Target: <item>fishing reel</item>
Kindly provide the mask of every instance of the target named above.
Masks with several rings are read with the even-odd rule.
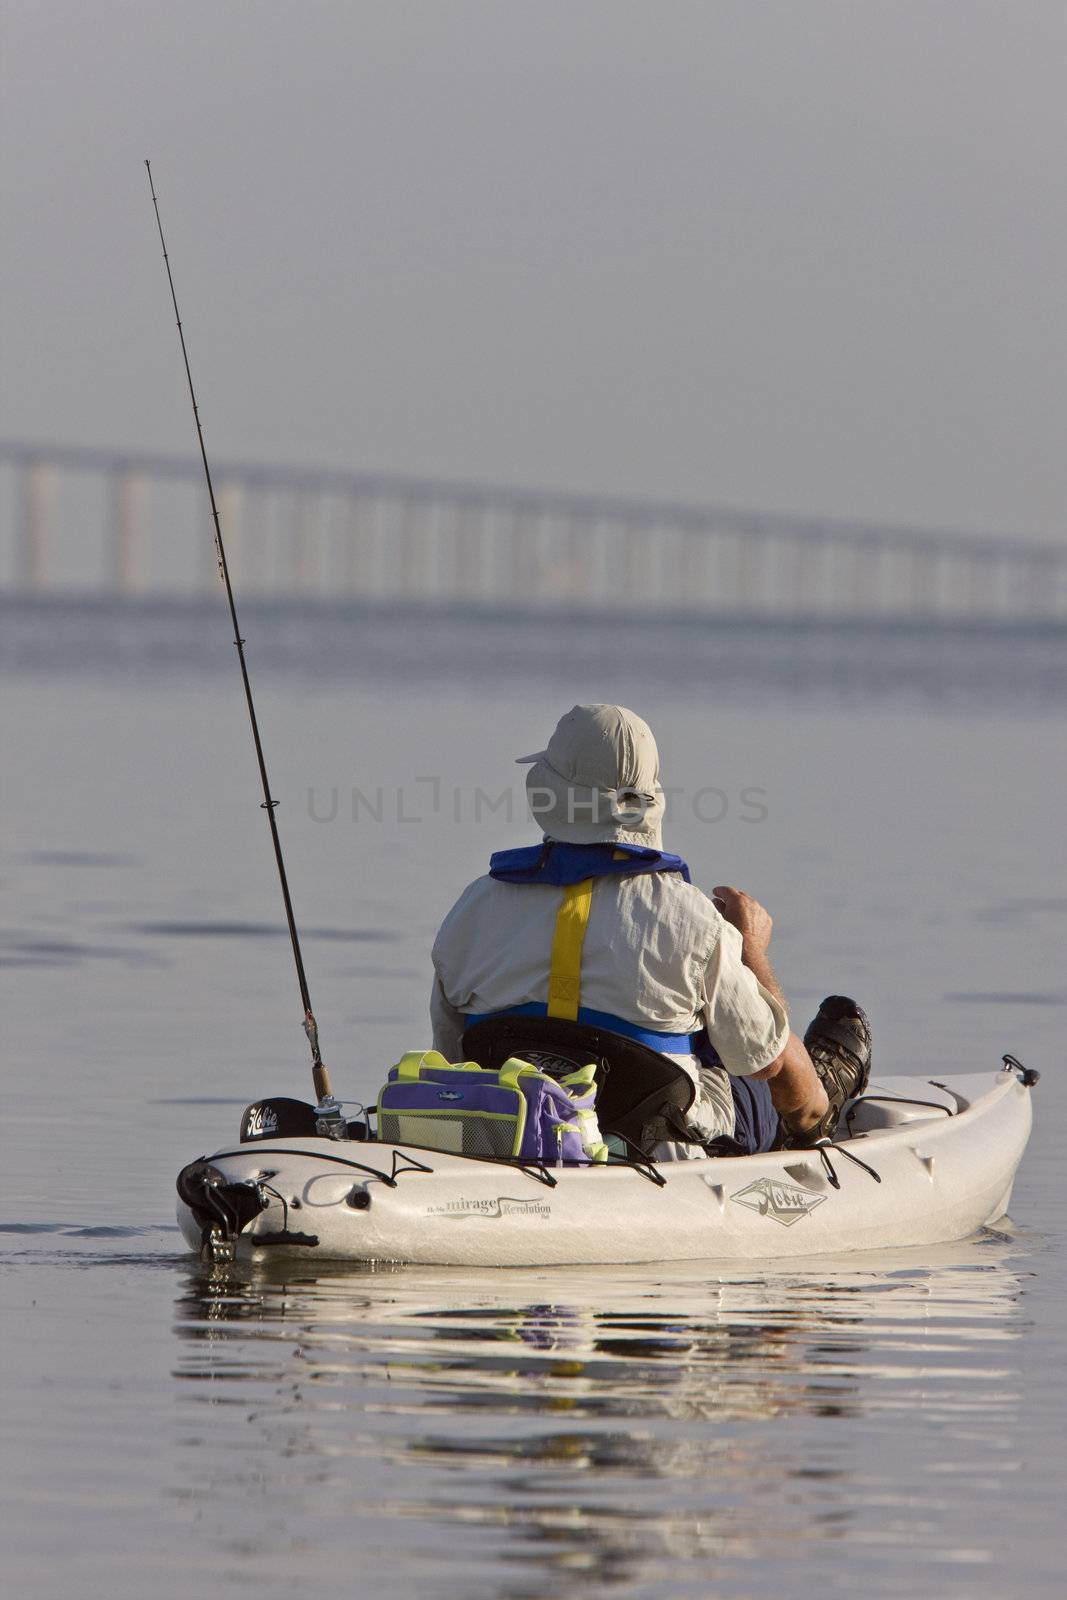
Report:
[[[317,1136],[341,1141],[350,1139],[348,1120],[345,1116],[342,1103],[331,1094],[323,1097],[315,1108],[315,1131]]]
[[[316,1136],[335,1140],[365,1142],[372,1139],[368,1109],[361,1101],[339,1101],[331,1094],[323,1097],[314,1109]],[[354,1118],[345,1111],[346,1106],[355,1108],[358,1113]]]

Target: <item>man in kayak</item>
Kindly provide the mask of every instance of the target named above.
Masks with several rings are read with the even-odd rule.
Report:
[[[431,1003],[434,1044],[450,1061],[460,1059],[462,1034],[469,1024],[499,1014],[564,1016],[637,1039],[669,1056],[692,1078],[697,1092],[685,1124],[692,1142],[750,1153],[782,1146],[809,1145],[833,1132],[845,1102],[866,1085],[870,1059],[870,1024],[856,1003],[840,995],[825,999],[803,1039],[790,1030],[784,997],[768,957],[772,918],[753,897],[724,884],[710,898],[691,883],[686,862],[662,850],[663,794],[656,743],[646,723],[625,707],[597,704],[576,706],[560,720],[546,749],[526,758],[529,809],[545,834],[542,846],[495,853],[488,874],[470,884],[445,918],[432,949],[435,974]]]

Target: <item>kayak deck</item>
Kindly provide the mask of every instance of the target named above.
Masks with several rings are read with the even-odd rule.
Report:
[[[828,1147],[739,1157],[544,1169],[385,1143],[340,1142],[319,1138],[260,1140],[203,1159],[221,1183],[210,1200],[230,1194],[253,1211],[231,1241],[239,1257],[262,1259],[275,1254],[366,1262],[382,1261],[468,1267],[636,1263],[687,1259],[760,1260],[959,1240],[1004,1215],[1031,1126],[1031,1092],[1013,1070],[943,1078],[883,1077],[847,1109],[843,1137]],[[179,1199],[178,1219],[189,1246],[200,1250],[205,1238],[204,1210]]]

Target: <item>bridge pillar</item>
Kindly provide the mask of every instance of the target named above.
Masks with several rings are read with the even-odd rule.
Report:
[[[489,555],[490,537],[487,525],[487,509],[484,502],[475,502],[464,508],[458,539],[457,551],[461,596],[467,600],[477,601],[487,597],[489,590]]]
[[[999,615],[1002,609],[1003,587],[1003,563],[998,550],[991,548],[988,555],[970,554],[968,558],[969,571],[968,584],[968,616],[990,618]]]
[[[205,490],[202,506],[198,500],[198,514],[195,525],[195,588],[201,593],[213,595],[221,585],[221,578],[215,536],[214,522]],[[225,540],[226,531],[220,508],[220,522]],[[220,503],[217,495],[216,504]]]
[[[243,485],[232,481],[221,484],[214,494],[231,582],[244,577],[241,562],[241,528],[243,504]],[[197,592],[214,596],[221,590],[222,581],[215,537],[214,520],[205,495],[205,520],[198,523],[198,536],[196,544],[196,566],[194,584]]]
[[[936,615],[940,608],[940,562],[936,553],[923,546],[913,545],[908,552],[910,570],[906,608],[912,616],[929,617]]]
[[[445,605],[465,597],[460,592],[459,553],[464,514],[462,504],[445,499],[435,507],[435,545],[436,549],[435,584],[435,598]]]
[[[768,533],[748,528],[739,532],[737,539],[736,592],[739,613],[761,615],[770,610],[767,577]]]
[[[669,603],[670,609],[703,614],[721,609],[721,594],[717,592],[716,569],[722,566],[715,559],[721,545],[722,534],[711,534],[700,528],[679,526],[671,530],[675,558],[671,580],[674,590]]]
[[[392,593],[402,601],[419,601],[428,599],[432,589],[432,544],[431,533],[434,508],[429,502],[412,498],[399,498],[395,504],[394,513],[393,561],[390,576]]]
[[[613,530],[613,540],[607,568],[608,592],[612,599],[626,611],[638,613],[654,610],[658,603],[655,572],[650,558],[651,541],[648,526],[641,519],[631,516],[623,516]]]
[[[1034,619],[1061,619],[1064,614],[1063,578],[1067,565],[1053,550],[1046,556],[1030,556],[1025,560],[1022,605],[1024,615]]]
[[[616,530],[603,513],[595,517],[590,526],[590,536],[585,560],[588,603],[593,610],[602,610],[608,605],[612,548],[615,541]]]
[[[795,538],[778,540],[777,558],[779,611],[782,615],[792,618],[806,618],[819,613],[822,607],[825,587],[823,575],[824,557],[824,540],[816,527],[804,527]]]
[[[570,511],[567,518],[566,545],[566,597],[576,602],[582,610],[592,608],[596,602],[593,586],[595,563],[593,549],[600,521],[595,508],[581,511]]]
[[[850,614],[860,618],[871,617],[881,613],[884,599],[883,582],[883,565],[884,549],[882,541],[870,535],[859,543],[852,545],[851,553],[850,593],[847,602],[847,608]]]
[[[941,568],[944,580],[942,588],[942,611],[955,620],[972,616],[978,592],[975,586],[975,562],[969,555],[950,548],[942,557]]]
[[[317,587],[319,575],[319,498],[313,485],[303,485],[298,488],[294,498],[292,517],[291,573],[293,591],[298,594],[314,593]]]
[[[227,561],[232,580],[243,585],[244,574],[242,529],[243,489],[241,484],[231,481],[223,484],[217,494],[217,505]]]
[[[20,476],[20,534],[17,557],[16,583],[19,590],[33,592],[44,589],[48,580],[48,555],[56,495],[57,478],[54,468],[44,461],[34,460],[23,466]]]
[[[570,591],[571,559],[570,512],[551,508],[542,513],[539,540],[539,595],[546,605],[568,596]]]
[[[129,594],[141,591],[145,588],[145,570],[144,553],[148,516],[148,481],[142,473],[126,468],[111,473],[111,556],[110,585],[113,593]]]
[[[512,511],[508,536],[510,545],[509,559],[506,565],[508,587],[511,603],[521,608],[534,608],[545,599],[545,565],[542,553],[543,520],[537,509],[531,505],[521,505]]]
[[[356,491],[348,496],[344,518],[344,592],[351,597],[368,598],[379,592],[381,560],[381,502],[375,494]]]

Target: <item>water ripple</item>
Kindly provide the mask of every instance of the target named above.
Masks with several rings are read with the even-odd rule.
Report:
[[[290,1516],[342,1517],[352,1484],[362,1484],[359,1511],[381,1530],[363,1576],[400,1594],[530,1596],[567,1581],[638,1596],[789,1592],[790,1553],[802,1549],[808,1583],[840,1583],[843,1559],[877,1548],[880,1567],[865,1571],[865,1593],[895,1594],[920,1557],[927,1565],[923,1596],[969,1596],[970,1573],[1002,1559],[995,1527],[975,1515],[976,1503],[994,1500],[1018,1464],[1007,1441],[1019,1402],[1024,1272],[1006,1241],[990,1237],[966,1246],[760,1274],[720,1274],[701,1267],[500,1272],[466,1282],[436,1269],[319,1272],[281,1267],[191,1271],[175,1306],[176,1376],[196,1430],[189,1477],[210,1480],[212,1495],[194,1496],[200,1516],[223,1518],[241,1505],[250,1481],[242,1470],[221,1484],[209,1459],[230,1444],[235,1416],[263,1471],[286,1462]],[[421,1557],[437,1529],[435,1562]],[[867,1454],[876,1417],[880,1452]]]

